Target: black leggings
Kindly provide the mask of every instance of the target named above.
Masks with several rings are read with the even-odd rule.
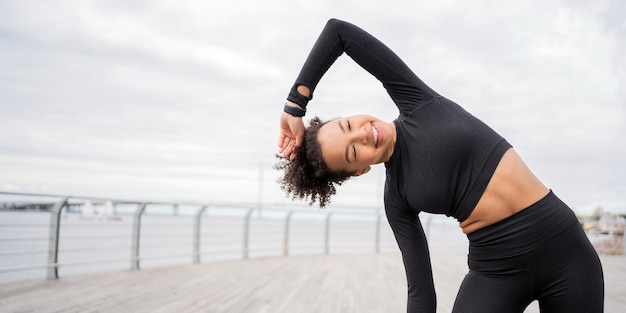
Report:
[[[541,313],[584,313],[594,313],[603,312],[604,286],[602,267],[596,252],[586,236],[572,211],[551,191],[546,197],[522,211],[502,221],[469,234],[470,250],[468,258],[469,271],[462,283],[452,312],[508,313],[521,312],[534,300],[538,300]]]

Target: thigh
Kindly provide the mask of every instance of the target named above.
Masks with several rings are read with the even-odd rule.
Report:
[[[527,279],[519,275],[494,275],[470,271],[465,277],[459,290],[453,309],[453,313],[521,313],[531,302],[531,295]]]
[[[584,233],[581,229],[574,228],[555,238],[555,243],[538,251],[534,256],[543,262],[534,265],[534,272],[539,275],[534,279],[538,284],[533,288],[538,292],[537,296],[542,313],[570,312],[574,313],[603,312],[604,296],[604,284],[602,266],[595,250]]]

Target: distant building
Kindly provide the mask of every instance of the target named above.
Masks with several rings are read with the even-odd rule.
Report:
[[[626,219],[619,215],[609,214],[607,213],[602,215],[598,221],[597,225],[599,230],[604,232],[615,233],[619,233],[623,234],[626,227]]]

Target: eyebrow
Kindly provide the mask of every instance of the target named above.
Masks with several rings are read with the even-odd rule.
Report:
[[[351,163],[349,159],[349,146],[346,146],[346,148],[344,154],[345,159],[347,163]],[[345,133],[345,130],[341,122],[341,120],[338,120],[338,125],[341,130],[341,131]]]

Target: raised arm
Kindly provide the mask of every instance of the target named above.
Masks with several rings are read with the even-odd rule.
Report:
[[[313,47],[291,89],[287,99],[305,109],[308,103],[312,98],[315,88],[322,77],[339,56],[345,52],[357,63],[380,81],[401,111],[407,110],[412,111],[414,107],[431,100],[437,94],[420,80],[397,55],[380,41],[362,29],[347,22],[331,18],[327,23]],[[297,89],[301,86],[306,86],[310,92],[309,96],[303,95]]]
[[[401,113],[408,114],[417,107],[432,100],[437,94],[419,79],[397,55],[380,41],[362,29],[347,22],[331,18],[327,23],[314,45],[287,97],[286,111],[289,111],[294,118],[285,115],[281,116],[281,125],[301,124],[297,119],[305,114],[308,102],[313,98],[314,91],[321,78],[341,54],[345,52],[364,69],[377,78],[383,85]],[[279,137],[279,148],[283,151],[289,151],[289,143],[299,145],[301,139],[296,135],[296,130],[290,128],[286,131],[282,131]],[[293,135],[296,140],[290,141],[288,135]]]
[[[424,313],[436,311],[436,297],[432,274],[432,270],[427,242],[420,220],[415,212],[398,208],[391,208],[386,208],[388,220],[392,229],[397,242],[401,251],[405,268],[408,286],[408,290],[407,313]]]

